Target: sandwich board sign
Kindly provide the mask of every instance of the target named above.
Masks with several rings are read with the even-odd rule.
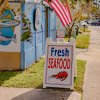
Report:
[[[49,87],[65,88],[70,88],[72,91],[74,88],[74,63],[73,64],[74,60],[74,50],[75,48],[74,41],[68,42],[53,42],[49,39],[47,39],[46,46],[45,64],[44,71],[44,81],[43,86],[44,88]]]

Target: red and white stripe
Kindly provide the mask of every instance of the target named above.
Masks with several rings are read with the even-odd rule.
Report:
[[[48,2],[49,1],[47,0],[46,1],[46,3],[47,1],[50,6],[51,6],[51,7],[55,12],[57,14],[63,25],[64,26],[65,26],[71,23],[72,21],[70,17],[71,17],[70,12],[69,10],[68,12],[69,8],[68,10],[66,5],[66,7],[58,0],[52,0],[52,2]]]
[[[66,0],[65,10],[66,8],[66,13],[68,17],[69,22],[71,23],[72,21],[72,19],[69,7],[67,2]]]

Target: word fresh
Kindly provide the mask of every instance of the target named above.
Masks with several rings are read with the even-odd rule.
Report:
[[[67,48],[60,50],[62,49],[58,49],[58,50],[53,47],[51,49],[51,56],[60,56],[58,57],[63,56],[61,57],[66,56],[64,57],[69,56],[69,50]]]

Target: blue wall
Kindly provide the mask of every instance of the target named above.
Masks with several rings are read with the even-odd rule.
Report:
[[[22,7],[22,14],[25,14],[27,18],[27,20],[28,18],[31,23],[30,28],[31,26],[31,35],[32,33],[31,41],[27,42],[28,41],[23,41],[21,44],[21,58],[22,56],[21,61],[21,69],[25,69],[26,68],[30,65],[35,62],[35,57],[36,59],[35,55],[36,57],[35,52],[35,43],[36,45],[35,40],[35,31],[33,27],[33,18],[34,16],[33,15],[35,7],[34,4],[25,3],[25,5],[23,2]],[[23,34],[23,29],[22,31]],[[22,27],[23,28],[23,24]]]
[[[22,13],[24,13],[31,23],[30,25],[31,29],[31,41],[23,41],[21,44],[21,69],[25,69],[26,68],[33,63],[38,60],[43,56],[45,52],[46,32],[46,16],[45,9],[42,5],[38,4],[35,4],[35,5],[31,3],[23,3],[22,6]],[[52,38],[54,41],[56,38],[56,20],[55,20],[56,18],[55,13],[51,11],[49,11],[49,15],[47,16],[49,16],[48,21],[49,22],[48,25],[49,29],[48,27],[49,37]],[[34,27],[34,12],[36,8],[39,8],[40,10],[39,25],[39,26],[38,30],[35,30]],[[23,24],[22,23],[22,27],[23,29]],[[23,31],[22,29],[22,34],[23,32]]]
[[[48,20],[49,24],[48,22],[48,27],[49,37],[52,38],[53,41],[57,40],[56,39],[56,16],[54,11],[49,10],[48,17],[49,17]]]
[[[35,4],[33,3],[34,0],[33,1],[31,1],[32,3],[29,2],[26,2],[25,3],[23,1],[19,7],[17,3],[18,3],[17,1],[14,2],[14,1],[13,2],[11,1],[11,2],[13,4],[13,3],[16,3],[16,6],[13,5],[13,7],[15,7],[18,8],[16,11],[17,11],[16,13],[16,15],[17,13],[20,15],[18,17],[16,17],[18,19],[18,17],[20,16],[19,20],[20,20],[20,26],[19,26],[18,33],[20,34],[21,33],[21,36],[20,37],[21,38],[21,45],[20,45],[20,42],[18,42],[19,43],[19,51],[21,53],[21,69],[24,69],[26,68],[32,64],[35,63],[35,61],[38,61],[45,54],[45,45],[46,45],[46,39],[47,37],[46,37],[46,32],[47,30],[46,30],[46,22],[47,22],[47,20],[46,20],[46,9],[43,6],[42,4]],[[52,40],[56,40],[56,16],[54,12],[48,9],[48,37],[52,38]],[[36,20],[34,19],[35,18],[35,12],[37,8],[39,8],[40,12],[39,20],[38,21],[39,22],[39,28],[37,30],[34,28],[34,24]],[[8,36],[8,33],[9,33],[11,36],[10,36],[12,38],[12,35],[14,35],[12,34],[13,29],[10,29],[8,30],[8,28],[6,29],[8,31],[8,33],[7,32],[5,34],[3,34],[5,36],[7,35]],[[4,44],[4,42],[1,43],[2,45],[8,45],[11,42],[11,40],[10,41],[8,41],[9,43],[6,43],[7,41],[5,42],[5,44]],[[12,15],[12,19],[15,19],[13,18],[14,16],[12,15],[12,13],[11,13],[13,11],[9,12],[9,11],[6,11],[7,14],[9,12]],[[20,8],[21,5],[21,13],[17,11],[17,10],[20,10],[19,8]],[[4,30],[1,30],[1,32]],[[20,41],[20,39],[17,40]],[[19,35],[16,33],[15,34]],[[17,5],[18,7],[16,7]],[[0,17],[1,18],[1,16]],[[21,50],[20,49],[21,48]],[[30,0],[29,0],[30,1]],[[20,2],[19,2],[20,3]],[[4,33],[4,32],[3,32]],[[14,32],[13,32],[14,33]],[[3,43],[3,44],[2,43]],[[18,49],[18,48],[17,48]],[[21,51],[21,52],[20,51]]]

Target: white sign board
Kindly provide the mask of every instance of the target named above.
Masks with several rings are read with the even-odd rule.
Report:
[[[64,38],[65,36],[65,32],[63,31],[59,31],[58,29],[57,34],[57,38]]]
[[[72,42],[65,42],[61,43],[63,42],[57,42],[59,43],[55,42],[47,41],[46,50],[46,58],[45,63],[44,78],[44,82],[43,86],[44,88],[47,87],[53,87],[64,88],[68,88],[73,89],[74,87],[73,83],[74,79],[74,63],[73,65],[74,59],[73,60],[74,56],[74,43]]]
[[[25,0],[25,2],[32,3],[38,3],[42,1],[40,0]]]

